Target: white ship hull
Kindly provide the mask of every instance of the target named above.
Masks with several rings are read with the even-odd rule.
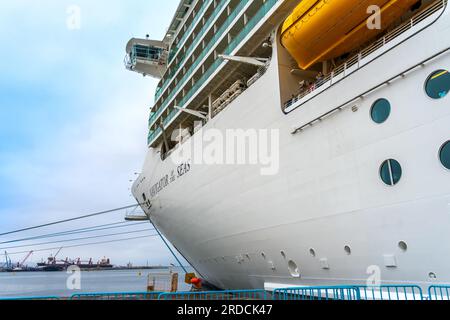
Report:
[[[275,46],[271,65],[265,75],[207,124],[203,129],[278,129],[280,133],[280,169],[278,175],[262,176],[258,165],[191,165],[190,170],[170,183],[152,197],[149,190],[162,178],[177,167],[170,160],[162,161],[158,151],[150,149],[142,174],[133,187],[133,193],[140,203],[144,192],[150,200],[152,206],[143,206],[155,224],[203,278],[219,288],[262,288],[269,283],[297,285],[365,284],[372,271],[379,267],[382,283],[411,283],[424,285],[450,282],[450,172],[443,167],[438,157],[440,147],[450,136],[450,97],[433,101],[424,92],[424,83],[430,74],[439,69],[450,70],[450,54],[447,50],[450,45],[450,17],[447,11],[440,19],[421,32],[388,51],[372,62],[287,115],[281,109],[279,52]],[[403,167],[403,179],[394,187],[385,186],[379,175],[380,165],[387,159],[397,159]],[[388,98],[393,110],[388,121],[380,126],[370,119],[370,107],[378,98]],[[294,129],[341,105],[344,109],[293,135]],[[391,82],[365,94],[366,92],[392,78]],[[298,266],[299,276],[295,276],[292,261]],[[406,252],[399,247],[400,241],[407,244]],[[408,70],[423,61],[422,66]]]

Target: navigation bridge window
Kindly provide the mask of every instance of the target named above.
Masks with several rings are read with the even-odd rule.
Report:
[[[133,48],[132,54],[133,56],[141,59],[154,60],[158,60],[162,57],[163,50],[159,48],[155,48],[139,45],[135,45]]]
[[[371,117],[374,122],[378,124],[382,124],[383,123],[389,118],[391,110],[391,106],[389,101],[385,99],[378,99],[373,105],[371,111]]]
[[[439,99],[443,98],[447,95],[450,90],[450,73],[445,70],[439,70],[429,75],[431,76],[427,79],[426,86],[426,91],[429,97],[435,99]]]
[[[393,186],[397,184],[401,179],[402,175],[402,170],[401,166],[399,162],[393,159],[389,159],[384,162],[383,163],[380,170],[380,174],[381,178],[386,185]]]

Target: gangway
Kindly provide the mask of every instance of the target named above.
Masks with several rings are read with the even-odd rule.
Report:
[[[136,221],[134,222],[143,221],[149,221],[149,217],[143,212],[136,212],[137,207],[132,210],[133,211],[126,212],[125,219],[125,221],[131,222]]]

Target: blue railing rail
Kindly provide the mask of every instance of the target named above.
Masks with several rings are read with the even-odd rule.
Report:
[[[0,296],[0,301],[42,301],[57,300],[61,300],[61,298],[54,296],[35,296],[31,297],[9,297],[1,298]]]
[[[354,286],[359,290],[360,300],[377,300],[400,301],[406,301],[412,300],[417,301],[424,300],[424,296],[421,287],[414,285],[382,285],[378,286]]]
[[[156,300],[161,293],[162,292],[105,292],[101,293],[89,293],[73,294],[70,298],[70,300]]]
[[[300,301],[311,300],[360,300],[359,291],[356,287],[350,286],[340,286],[322,287],[299,287],[285,288],[275,289],[273,293],[273,299],[285,301],[290,300]]]
[[[209,291],[189,292],[167,293],[163,293],[159,295],[158,300],[188,300],[207,301],[240,300],[268,300],[268,292],[264,290],[226,290],[224,291]]]
[[[184,292],[171,293],[165,292],[118,292],[86,293],[74,294],[69,298],[53,296],[11,297],[0,298],[0,301],[53,300],[179,300],[218,301],[248,300],[252,301],[263,300],[299,301],[304,300],[342,300],[351,301],[364,300],[369,301],[374,300],[397,301],[407,300],[411,301],[434,300],[441,300],[450,301],[450,285],[433,285],[428,288],[428,297],[424,296],[421,287],[414,285],[385,285],[370,287],[372,286],[320,286],[279,288],[271,292],[264,290],[236,290],[214,291]]]
[[[428,299],[434,301],[450,301],[450,285],[433,285],[428,288]]]

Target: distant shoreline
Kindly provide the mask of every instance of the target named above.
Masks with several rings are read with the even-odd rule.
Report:
[[[117,271],[138,270],[168,270],[172,268],[176,268],[177,267],[163,266],[145,266],[127,267],[123,267],[117,266],[119,267],[105,268],[81,268],[81,271]],[[0,270],[0,273],[20,273],[41,272],[49,273],[53,272],[57,272],[59,271],[46,271],[38,269],[33,268],[29,268],[31,269],[16,271]],[[60,270],[59,272],[64,272],[67,270]]]

